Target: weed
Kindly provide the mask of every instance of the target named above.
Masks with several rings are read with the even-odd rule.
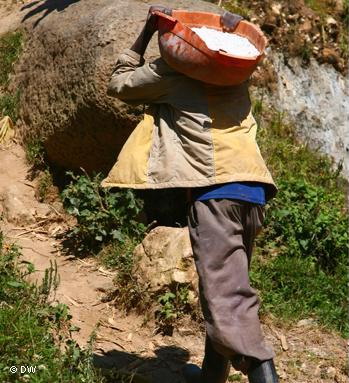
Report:
[[[301,59],[303,64],[308,65],[312,56],[313,56],[313,44],[310,42],[304,41],[302,45],[299,47],[299,51],[298,54]]]
[[[2,95],[0,93],[0,115],[7,116],[9,116],[14,123],[16,122],[18,118],[19,98],[19,92],[18,90],[15,94],[11,94],[6,92]]]
[[[9,80],[9,76],[12,70],[13,65],[19,56],[22,50],[23,34],[19,31],[8,33],[0,37],[0,86],[6,86]]]
[[[349,48],[348,35],[346,34],[341,34],[339,38],[339,45],[341,53],[342,56],[347,59],[349,55]],[[349,21],[348,19],[348,23],[349,25]]]
[[[77,218],[78,224],[68,235],[75,240],[77,245],[77,250],[82,251],[89,250],[97,253],[103,245],[116,241],[122,243],[127,240],[128,237],[140,239],[146,227],[135,220],[140,211],[142,206],[142,202],[136,198],[132,190],[128,189],[113,191],[101,187],[100,184],[103,176],[98,174],[91,178],[87,174],[81,175],[75,175],[71,172],[68,173],[72,180],[68,186],[64,189],[61,195],[65,207],[68,212]]]
[[[21,32],[17,31],[17,32],[8,33],[0,37],[0,116],[9,116],[13,122],[16,122],[18,118],[18,113],[20,92],[18,90],[13,94],[7,91],[10,75],[14,64],[22,50],[22,44],[23,36]]]
[[[188,286],[186,285],[173,284],[172,286],[169,286],[168,290],[162,294],[158,296],[157,300],[159,304],[159,308],[156,312],[156,317],[158,326],[160,331],[166,334],[171,335],[176,321],[177,320],[183,317],[183,315],[188,314],[193,310],[189,303],[189,293]]]
[[[241,1],[237,0],[225,0],[227,1],[223,1],[222,4],[223,8],[230,12],[240,15],[244,18],[248,20],[249,20],[251,16],[251,10],[241,4]]]
[[[344,0],[342,16],[342,19],[345,26],[348,26],[349,22],[349,0]]]
[[[26,144],[26,158],[29,164],[37,168],[44,167],[45,165],[45,151],[44,146],[41,140],[37,139],[31,139],[33,140],[29,140]]]
[[[336,1],[328,0],[305,0],[305,4],[315,11],[316,12],[321,16],[324,16],[332,13],[333,9],[336,5]]]
[[[43,278],[42,283],[39,289],[39,293],[44,296],[44,300],[45,302],[47,298],[52,290],[56,290],[59,284],[59,279],[57,265],[56,261],[55,260],[53,264],[51,260],[50,261],[50,267],[47,269],[45,269],[44,277]]]
[[[121,273],[127,274],[133,271],[134,261],[133,252],[135,247],[138,243],[134,240],[126,236],[124,241],[115,241],[103,247],[101,251],[98,253],[98,257],[99,261],[107,267],[113,269],[117,269]]]
[[[52,176],[49,170],[47,169],[43,171],[39,177],[38,182],[38,186],[37,191],[38,195],[38,199],[40,202],[44,202],[46,200],[48,193],[49,192],[53,185],[53,181]]]
[[[232,374],[234,375],[230,375],[228,378],[228,382],[241,382],[242,380],[242,375],[240,374]]]
[[[26,280],[25,276],[33,272],[35,268],[31,263],[19,261],[20,251],[16,246],[6,243],[0,231],[0,300],[1,304],[0,317],[0,382],[18,382],[26,381],[23,373],[10,373],[9,366],[36,366],[35,374],[31,375],[30,381],[35,383],[50,382],[102,383],[106,381],[102,376],[99,370],[92,368],[92,347],[83,350],[71,339],[71,332],[76,330],[69,324],[71,317],[67,306],[63,304],[51,305],[47,304],[47,296],[57,288],[57,266],[52,264],[46,271],[44,279],[40,285],[33,285]]]
[[[108,267],[117,271],[117,275],[114,279],[114,290],[106,295],[104,299],[106,301],[113,301],[118,307],[123,309],[127,312],[132,310],[141,313],[149,312],[152,305],[152,295],[148,289],[148,285],[144,283],[138,278],[137,265],[138,261],[133,254],[134,249],[137,243],[134,239],[128,237],[122,242],[115,241],[103,247],[103,248],[98,255],[98,260]]]

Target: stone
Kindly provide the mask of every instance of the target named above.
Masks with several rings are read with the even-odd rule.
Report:
[[[333,17],[330,16],[326,18],[326,24],[329,26],[337,26],[338,23],[337,22]]]
[[[348,128],[349,108],[348,100],[349,92],[349,79],[338,72],[328,64],[320,64],[312,58],[308,67],[302,66],[301,60],[295,58],[289,59],[286,66],[283,56],[274,53],[269,56],[277,75],[277,85],[270,101],[280,110],[284,110],[295,125],[297,135],[301,142],[306,142],[311,147],[332,158],[335,164],[343,163],[342,175],[349,180],[349,152],[345,150],[349,145],[349,132]]]
[[[341,13],[342,12],[344,11],[344,0],[334,0],[335,3],[335,7],[334,7],[336,11]]]
[[[142,115],[143,107],[131,107],[106,95],[106,90],[117,55],[123,50],[130,47],[144,24],[150,4],[144,1],[130,0],[86,0],[57,2],[33,2],[28,6],[23,7],[21,14],[27,38],[24,51],[15,69],[16,74],[13,80],[13,90],[21,88],[18,128],[22,141],[26,142],[37,136],[43,141],[49,161],[58,167],[77,170],[81,167],[89,172],[96,171],[108,172],[113,165],[122,146]],[[208,11],[220,13],[224,10],[205,1],[193,0],[163,0],[162,5],[174,8]],[[160,55],[155,35],[145,55],[148,60]]]
[[[333,49],[331,48],[324,48],[322,51],[322,57],[325,63],[326,62],[332,64],[338,63],[340,59],[340,55]]]
[[[297,322],[297,327],[303,327],[310,326],[314,325],[315,321],[315,320],[310,318],[308,319],[304,319]]]
[[[22,193],[21,189],[14,184],[3,189],[0,196],[0,200],[2,207],[4,217],[8,222],[22,226],[36,222],[36,212],[34,208],[31,209],[27,207],[32,205],[32,201],[26,197],[26,195]]]
[[[278,3],[274,3],[276,4],[272,4],[271,9],[272,13],[276,16],[280,16],[282,7],[282,4]]]
[[[300,25],[299,30],[300,32],[309,33],[312,29],[312,24],[310,20],[307,19]]]
[[[326,373],[329,378],[335,378],[335,377],[337,373],[337,372],[336,368],[332,367],[328,367],[326,370]]]
[[[197,294],[198,279],[194,263],[188,230],[187,228],[178,228],[158,226],[149,233],[144,239],[141,244],[137,246],[134,252],[134,256],[138,259],[138,268],[136,274],[139,275],[142,282],[149,284],[149,288],[151,292],[161,291],[173,284],[187,284],[189,287],[189,300],[195,301]]]
[[[269,14],[268,14],[265,19],[261,27],[263,31],[264,31],[267,33],[272,33],[273,31],[277,26],[277,19],[275,15]]]

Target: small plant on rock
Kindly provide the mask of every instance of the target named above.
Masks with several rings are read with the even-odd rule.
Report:
[[[44,167],[45,163],[45,152],[43,144],[41,140],[37,139],[31,139],[33,140],[29,140],[26,144],[26,158],[29,164],[36,168],[39,168]]]
[[[189,302],[189,291],[187,285],[181,285],[175,284],[169,287],[169,290],[160,295],[157,300],[160,306],[156,313],[156,317],[159,329],[161,333],[172,335],[176,320],[181,318],[192,311],[192,308]]]

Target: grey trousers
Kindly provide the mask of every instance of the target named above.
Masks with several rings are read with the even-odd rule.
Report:
[[[190,236],[196,267],[199,277],[199,285],[200,297],[207,333],[216,351],[232,361],[242,356],[255,358],[262,361],[271,359],[275,356],[272,350],[265,344],[258,316],[259,300],[254,289],[251,288],[248,275],[254,239],[260,230],[264,219],[264,211],[263,207],[246,202],[227,199],[212,199],[205,201],[195,201],[191,203],[188,215],[188,224]]]

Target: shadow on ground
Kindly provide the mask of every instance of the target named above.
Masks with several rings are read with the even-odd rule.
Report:
[[[156,357],[145,358],[138,355],[117,350],[113,350],[101,355],[97,354],[93,354],[93,362],[96,367],[102,368],[108,378],[108,381],[115,383],[120,383],[124,381],[117,374],[113,375],[110,371],[118,370],[137,374],[131,383],[183,383],[184,381],[180,374],[183,367],[189,359],[189,352],[182,348],[174,346],[161,347],[155,350]],[[148,346],[144,345],[145,350]]]
[[[80,1],[81,0],[49,0],[39,1],[35,0],[35,1],[29,3],[22,7],[21,11],[29,10],[27,14],[22,18],[22,22],[23,22],[32,17],[42,13],[41,17],[38,18],[33,25],[35,27],[47,16],[54,11],[61,12],[71,5]]]

